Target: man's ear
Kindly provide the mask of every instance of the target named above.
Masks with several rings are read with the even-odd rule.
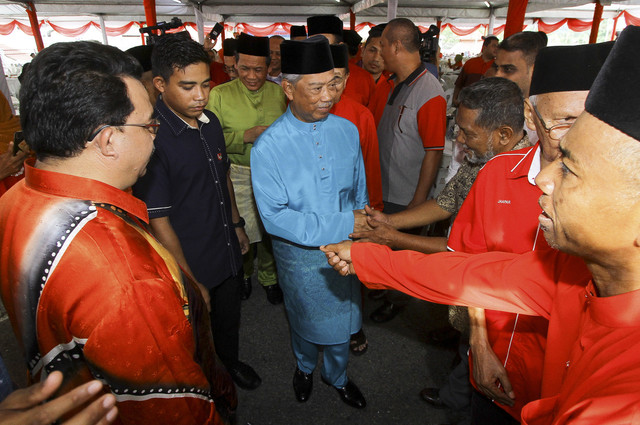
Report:
[[[166,84],[166,82],[162,76],[157,76],[153,78],[153,84],[157,90],[161,93],[164,93]]]
[[[282,88],[289,101],[292,101],[293,99],[294,86],[291,82],[285,79],[286,80],[282,80]]]
[[[504,126],[501,126],[497,129],[499,140],[500,145],[504,146],[508,144],[511,140],[514,134],[514,132],[512,128],[506,125],[502,125]]]
[[[533,107],[529,99],[527,98],[524,102],[524,112],[526,127],[533,131],[536,131],[535,123],[533,118],[534,110],[533,112]]]
[[[107,159],[118,159],[118,154],[115,143],[116,132],[117,133],[113,127],[106,127],[97,135],[91,143],[91,146],[103,157]]]

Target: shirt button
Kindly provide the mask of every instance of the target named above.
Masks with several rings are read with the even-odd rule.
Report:
[[[220,204],[221,205],[225,204],[221,201]]]
[[[321,170],[325,170],[324,166],[322,169],[321,167]]]
[[[322,155],[320,155],[319,158],[322,158]]]

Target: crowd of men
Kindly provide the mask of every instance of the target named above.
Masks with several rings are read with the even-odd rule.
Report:
[[[454,138],[465,154],[461,165],[439,194],[433,192],[445,145],[447,105],[441,83],[422,60],[420,30],[403,17],[372,28],[360,53],[360,36],[345,30],[338,16],[310,16],[305,27],[292,27],[290,40],[243,35],[225,42],[220,56],[209,37],[203,45],[180,35],[163,35],[152,44],[124,51],[92,42],[57,43],[41,51],[29,66],[20,91],[20,124],[30,151],[2,155],[0,165],[14,174],[25,156],[24,173],[0,199],[0,293],[26,361],[32,387],[14,392],[0,405],[0,423],[50,423],[61,418],[83,423],[234,424],[238,387],[250,391],[262,385],[258,372],[239,358],[241,300],[250,298],[254,273],[270,304],[285,304],[295,365],[292,382],[295,400],[304,404],[312,395],[315,369],[322,355],[320,378],[348,405],[362,410],[368,402],[347,371],[350,354],[363,355],[369,345],[362,325],[362,280],[383,303],[370,319],[384,324],[399,313],[405,295],[450,305],[450,322],[460,333],[460,361],[442,388],[424,388],[419,395],[434,407],[471,408],[473,424],[635,423],[640,413],[639,319],[636,306],[640,286],[635,258],[640,246],[640,211],[637,207],[640,128],[637,47],[640,43],[640,28],[628,27],[617,42],[547,48],[544,33],[521,32],[501,41],[487,36],[480,56],[462,66],[453,97],[456,112]],[[446,220],[452,224],[447,236],[426,236],[423,227]]]

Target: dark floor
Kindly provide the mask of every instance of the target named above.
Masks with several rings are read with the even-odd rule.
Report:
[[[334,389],[322,384],[316,371],[313,392],[308,402],[303,404],[296,402],[291,384],[295,365],[290,345],[288,326],[283,305],[273,306],[267,302],[265,292],[254,283],[253,293],[249,300],[243,302],[240,355],[242,360],[252,365],[261,376],[264,383],[255,391],[239,391],[238,425],[338,425],[342,424],[359,425],[423,425],[468,422],[468,412],[433,409],[420,399],[419,392],[424,386],[440,386],[444,381],[455,355],[455,347],[438,347],[428,345],[425,341],[428,332],[446,323],[446,307],[414,300],[392,321],[384,325],[372,324],[367,315],[381,302],[365,299],[364,327],[370,344],[369,350],[362,356],[350,358],[349,375],[366,397],[368,405],[364,410],[357,410],[342,403]],[[24,386],[24,370],[8,320],[3,315],[0,319],[0,351],[15,381]]]

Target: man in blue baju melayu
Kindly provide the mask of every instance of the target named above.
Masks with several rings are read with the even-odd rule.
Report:
[[[273,236],[273,247],[290,326],[292,345],[297,364],[293,380],[294,391],[298,402],[306,402],[310,395],[320,347],[324,347],[321,380],[335,388],[344,402],[356,408],[365,408],[366,401],[357,387],[347,376],[350,336],[361,328],[361,300],[359,282],[350,276],[341,277],[331,272],[324,255],[318,248],[322,244],[344,239],[356,229],[366,227],[366,216],[362,210],[368,201],[365,174],[357,128],[345,119],[329,114],[336,92],[332,57],[327,39],[319,36],[303,41],[284,41],[281,45],[283,89],[290,102],[287,111],[259,137],[251,152],[252,183],[259,212],[267,232]]]

